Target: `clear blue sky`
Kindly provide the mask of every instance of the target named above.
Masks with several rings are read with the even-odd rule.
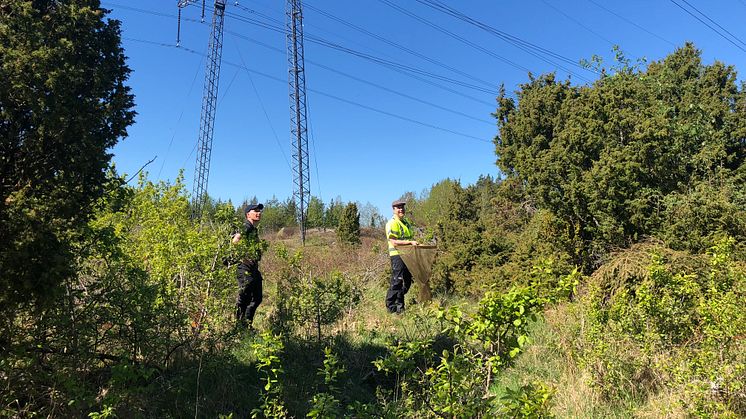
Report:
[[[473,183],[481,174],[498,176],[492,140],[498,131],[492,116],[497,88],[502,83],[511,95],[527,78],[527,69],[536,74],[554,71],[577,84],[589,83],[597,75],[572,64],[597,54],[612,64],[612,44],[618,44],[629,58],[660,59],[688,40],[695,42],[707,64],[717,59],[746,72],[746,0],[632,0],[623,2],[598,0],[552,1],[365,0],[361,1],[311,0],[304,2],[305,62],[310,134],[311,192],[327,203],[332,199],[373,203],[388,218],[390,202],[409,190],[418,194],[444,178],[460,179],[463,184]],[[223,55],[208,191],[212,196],[237,203],[256,195],[262,202],[274,196],[282,200],[293,194],[286,49],[283,29],[285,1],[227,1]],[[112,150],[119,172],[132,174],[154,157],[158,158],[146,167],[150,180],[173,180],[183,168],[188,190],[192,189],[212,2],[208,0],[205,23],[200,23],[201,2],[182,10],[181,48],[176,48],[177,14],[176,0],[118,0],[101,2],[122,25],[123,44],[132,73],[129,82],[135,96],[137,118],[127,137]],[[428,6],[444,5],[489,26],[492,33]],[[685,9],[730,38],[730,42],[681,8]],[[415,77],[393,70],[391,66],[406,66]],[[387,67],[374,62],[386,59]]]

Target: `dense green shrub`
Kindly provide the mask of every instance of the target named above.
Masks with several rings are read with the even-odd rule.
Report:
[[[36,318],[21,318],[13,323],[3,358],[5,375],[8,384],[3,403],[20,413],[43,412],[50,408],[66,416],[77,416],[88,411],[109,408],[121,415],[139,415],[144,408],[142,395],[154,379],[170,368],[178,370],[181,364],[195,358],[197,353],[212,352],[223,342],[225,333],[233,324],[234,273],[219,262],[229,255],[230,223],[218,221],[200,226],[190,221],[188,200],[180,177],[174,185],[147,182],[143,176],[137,188],[122,187],[120,182],[111,181],[116,186],[96,207],[95,219],[89,223],[86,240],[78,245],[78,276],[64,281],[65,296],[60,303],[38,313]],[[219,218],[233,217],[234,209],[227,206],[217,211]]]
[[[282,336],[273,334],[268,331],[264,331],[261,335],[259,339],[252,344],[252,348],[257,360],[256,367],[262,376],[261,380],[264,384],[261,393],[261,406],[252,411],[252,418],[275,418],[279,419],[287,417],[287,412],[282,399],[282,393],[283,385],[281,379],[284,373],[280,356],[284,348]]]
[[[420,339],[396,342],[389,347],[389,354],[374,363],[379,371],[387,373],[395,378],[394,390],[385,406],[390,409],[394,403],[397,413],[412,417],[446,417],[450,418],[473,417],[493,417],[500,412],[504,414],[518,415],[522,412],[529,416],[550,416],[552,389],[542,384],[538,384],[510,392],[503,400],[496,400],[490,388],[495,376],[511,364],[529,342],[528,327],[548,300],[537,296],[532,288],[515,288],[505,293],[490,292],[482,299],[474,312],[466,314],[457,306],[437,311],[437,318],[441,319],[443,331],[451,340],[452,346],[438,354],[433,350],[433,341]]]
[[[704,416],[719,415],[743,416],[746,412],[746,397],[743,390],[746,379],[746,347],[742,339],[746,331],[746,311],[742,305],[746,294],[746,274],[741,266],[733,262],[730,256],[733,240],[724,240],[710,250],[709,266],[693,269],[676,264],[677,255],[662,248],[645,251],[631,250],[617,256],[623,263],[609,262],[617,266],[616,275],[594,274],[581,301],[585,324],[580,343],[579,359],[591,372],[595,383],[610,400],[644,398],[664,388],[679,395],[680,402],[690,413]],[[642,259],[640,253],[645,253],[649,256]]]
[[[590,86],[572,86],[569,81],[559,82],[552,74],[530,79],[517,93],[517,102],[503,93],[498,99],[497,118],[500,132],[495,141],[499,167],[508,177],[520,179],[538,208],[548,209],[566,225],[566,242],[572,246],[565,249],[574,262],[590,272],[601,260],[592,256],[614,247],[626,247],[663,227],[666,220],[662,217],[669,194],[686,194],[694,182],[731,177],[740,168],[746,156],[746,146],[742,140],[746,135],[746,92],[738,85],[735,69],[718,62],[708,65],[702,64],[700,51],[689,43],[661,61],[650,63],[645,70],[633,67],[620,56],[621,67],[608,71]],[[721,226],[715,223],[706,227],[710,233]]]
[[[307,338],[313,336],[321,340],[325,330],[341,319],[344,314],[356,305],[360,298],[360,290],[354,286],[352,281],[339,272],[334,272],[323,275],[314,275],[307,266],[303,265],[303,253],[298,251],[291,255],[285,246],[277,246],[277,255],[283,263],[278,280],[278,290],[279,298],[276,311],[272,316],[272,322],[274,328],[287,334],[300,333]]]
[[[497,182],[488,177],[483,177],[474,185],[463,188],[457,183],[450,184],[452,189],[448,199],[448,204],[437,226],[436,236],[440,253],[433,268],[432,286],[437,291],[479,296],[489,289],[507,290],[516,285],[528,285],[536,281],[531,272],[538,261],[552,261],[554,271],[559,275],[565,275],[574,269],[566,249],[574,245],[568,241],[567,226],[548,210],[536,210],[521,184],[514,179]]]
[[[435,229],[435,235],[441,251],[433,267],[432,286],[437,291],[479,295],[493,285],[485,274],[506,260],[512,244],[507,238],[503,230],[489,228],[484,219],[480,219],[480,214],[487,212],[490,205],[489,194],[484,181],[481,186],[473,185],[463,189],[457,182],[451,185],[452,191],[448,196],[447,205]]]
[[[696,253],[704,253],[717,237],[725,235],[735,238],[738,243],[746,243],[746,192],[743,188],[743,181],[733,178],[714,182],[706,181],[693,184],[686,193],[672,193],[665,198],[663,216],[664,222],[659,229],[657,236],[664,240],[673,249],[690,251]]]

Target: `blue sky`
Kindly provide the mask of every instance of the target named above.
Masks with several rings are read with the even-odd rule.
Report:
[[[498,176],[492,140],[498,131],[493,118],[496,92],[501,83],[511,95],[528,78],[527,71],[537,74],[553,71],[577,84],[590,83],[597,75],[573,64],[597,54],[612,65],[612,45],[619,45],[629,59],[659,60],[686,41],[694,41],[708,64],[718,59],[744,72],[746,56],[746,0],[634,0],[614,2],[600,0],[546,1],[365,0],[361,1],[311,0],[304,2],[305,59],[311,163],[311,193],[327,203],[332,199],[373,203],[388,217],[390,202],[409,190],[418,194],[444,178],[459,179],[464,184],[474,183],[480,175]],[[285,2],[264,0],[229,2],[226,8],[224,46],[208,190],[211,196],[238,203],[255,195],[262,202],[274,196],[283,201],[293,193],[286,50],[283,32]],[[177,18],[176,0],[121,0],[101,2],[122,25],[123,44],[132,73],[129,82],[135,96],[137,117],[127,136],[112,150],[119,173],[132,174],[157,156],[146,168],[151,180],[173,180],[183,168],[188,191],[192,189],[212,2],[208,0],[205,22],[200,22],[201,1],[182,10],[181,47],[176,48]],[[471,24],[433,8],[441,4],[474,20]],[[405,66],[411,70],[395,71],[391,66]],[[723,33],[723,37],[690,14]],[[375,63],[385,59],[387,66]]]

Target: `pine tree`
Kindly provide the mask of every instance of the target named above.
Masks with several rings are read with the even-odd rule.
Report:
[[[342,214],[337,230],[337,235],[340,242],[347,244],[361,244],[360,235],[360,217],[357,206],[354,202],[350,202],[345,208]]]

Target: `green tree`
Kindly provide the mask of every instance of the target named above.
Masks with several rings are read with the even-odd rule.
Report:
[[[385,219],[380,213],[377,207],[370,203],[371,202],[367,202],[363,205],[359,205],[360,211],[360,218],[364,226],[374,228],[378,227],[382,227],[385,223]]]
[[[324,204],[322,200],[318,197],[312,196],[308,204],[307,214],[306,221],[308,228],[312,228],[323,227],[324,223]]]
[[[344,209],[337,230],[337,237],[341,243],[350,244],[361,244],[360,235],[360,215],[357,206],[354,202],[350,202]]]
[[[483,257],[488,250],[488,246],[484,241],[484,229],[478,217],[478,202],[476,198],[476,188],[472,186],[463,189],[458,182],[450,184],[450,196],[442,216],[438,221],[436,234],[441,248],[444,252],[438,259],[433,269],[435,286],[449,292],[458,289],[462,291],[466,290],[474,280],[470,272]]]
[[[589,86],[573,86],[568,82],[558,82],[552,74],[532,78],[517,91],[517,102],[502,92],[498,98],[497,119],[500,133],[495,139],[498,166],[507,176],[519,178],[539,207],[549,209],[564,223],[569,246],[567,250],[579,264],[591,269],[607,249],[616,246],[624,246],[666,228],[662,215],[668,194],[686,192],[692,183],[736,175],[746,155],[746,146],[742,140],[746,135],[746,93],[737,86],[735,69],[718,62],[708,65],[702,64],[700,51],[688,43],[661,61],[651,63],[643,71],[620,59],[621,65]]]
[[[285,226],[285,217],[284,210],[282,207],[282,203],[274,196],[264,203],[264,208],[262,212],[261,225],[262,228],[268,230],[277,230]]]
[[[175,184],[147,182],[143,174],[137,187],[124,186],[124,179],[114,178],[107,187],[111,191],[98,201],[84,241],[76,248],[78,259],[77,274],[63,279],[64,293],[57,298],[57,303],[22,312],[18,320],[2,324],[3,348],[0,359],[7,385],[0,398],[5,415],[83,417],[88,411],[112,408],[120,416],[137,416],[146,403],[141,393],[156,371],[162,371],[194,356],[197,351],[213,352],[234,322],[235,270],[226,268],[219,262],[228,258],[230,250],[230,222],[236,218],[232,205],[219,204],[213,220],[196,225],[190,218],[189,201],[180,175]]]
[[[338,225],[341,218],[344,207],[342,203],[341,197],[338,196],[336,199],[332,199],[329,204],[326,210],[325,215],[325,226],[328,228],[336,228]]]
[[[282,205],[283,223],[283,227],[288,226],[298,226],[298,219],[299,209],[294,199],[289,197]]]
[[[74,272],[74,247],[91,214],[94,201],[103,194],[106,172],[111,156],[107,151],[127,134],[126,129],[133,121],[133,97],[125,83],[130,71],[120,44],[120,26],[118,21],[105,19],[106,13],[97,0],[56,1],[52,0],[24,1],[3,2],[0,8],[0,129],[0,270],[0,302],[5,316],[12,315],[11,303],[29,301],[41,296],[52,294],[61,280]]]
[[[450,179],[446,179],[432,185],[430,189],[423,192],[420,199],[414,201],[411,205],[411,214],[408,214],[418,226],[433,228],[441,217],[449,202],[453,197],[454,191],[454,187],[458,182]]]

